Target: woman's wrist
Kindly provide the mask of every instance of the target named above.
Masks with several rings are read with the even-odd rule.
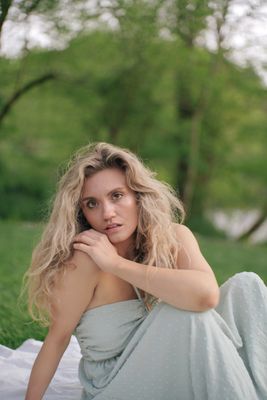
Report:
[[[117,253],[117,257],[116,257],[114,262],[113,265],[111,272],[111,273],[115,274],[120,272],[119,271],[123,270],[123,261],[125,261],[125,259],[121,256],[118,254]]]

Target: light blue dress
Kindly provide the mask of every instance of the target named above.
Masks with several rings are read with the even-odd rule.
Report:
[[[156,304],[152,310],[148,312],[137,288],[138,299],[123,301],[98,307],[85,312],[76,328],[75,333],[81,348],[82,356],[79,367],[79,378],[84,389],[82,400],[109,400],[267,400],[267,288],[259,277],[254,273],[244,272],[231,277],[220,289],[221,295],[219,306],[215,309],[200,313],[180,310],[163,302]]]

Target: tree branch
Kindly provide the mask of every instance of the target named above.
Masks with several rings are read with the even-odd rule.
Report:
[[[0,35],[1,37],[2,28],[5,21],[6,20],[9,9],[12,3],[12,0],[0,0]]]
[[[266,220],[267,215],[265,210],[265,212],[262,212],[261,216],[260,214],[259,216],[249,229],[240,235],[237,239],[237,241],[242,241],[249,238],[256,230],[260,228],[260,227]]]
[[[33,88],[42,84],[49,80],[54,79],[56,78],[56,74],[52,73],[50,73],[42,76],[36,79],[30,81],[17,90],[7,101],[0,112],[0,125],[3,121],[3,120],[7,115],[13,106],[18,100],[20,97],[29,91]]]

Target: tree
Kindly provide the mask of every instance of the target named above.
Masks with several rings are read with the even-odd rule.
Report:
[[[39,85],[45,84],[48,80],[55,79],[56,77],[55,73],[51,72],[45,74],[34,78],[29,80],[25,83],[20,83],[19,80],[20,71],[18,71],[17,79],[16,84],[12,92],[9,96],[5,97],[0,93],[0,102],[1,106],[0,111],[0,129],[3,121],[17,101],[24,95],[28,92],[33,88]],[[57,1],[46,0],[41,2],[40,0],[34,0],[30,1],[26,0],[21,0],[15,3],[17,4],[13,7],[17,7],[17,13],[22,14],[24,20],[28,18],[33,12],[38,11],[39,7],[43,12],[48,12],[56,6]],[[8,20],[8,16],[15,2],[11,0],[1,0],[0,5],[0,45],[1,43],[1,36],[4,23]],[[26,57],[28,52],[27,43],[25,41],[25,53],[24,57]],[[22,59],[21,68],[23,68],[25,59]],[[1,44],[0,47],[1,50]]]
[[[176,90],[177,130],[174,134],[177,139],[177,145],[182,149],[177,158],[177,184],[180,189],[180,193],[188,212],[197,213],[203,211],[204,192],[208,190],[208,186],[212,175],[208,172],[203,174],[203,170],[210,171],[216,163],[216,149],[218,139],[223,144],[219,123],[216,130],[217,134],[209,130],[208,117],[215,106],[217,113],[217,122],[219,122],[219,115],[223,116],[224,110],[221,105],[223,86],[222,79],[223,75],[222,71],[228,68],[229,64],[227,60],[231,52],[227,35],[229,35],[229,26],[228,21],[231,17],[232,9],[236,2],[232,0],[206,2],[201,0],[194,0],[190,1],[175,1],[169,2],[167,24],[173,39],[176,44],[177,65],[176,74]],[[204,60],[199,47],[200,40],[209,25],[211,25],[215,44],[214,51],[209,53],[209,57]],[[260,2],[256,5],[251,2],[246,5],[246,11],[238,22],[239,24],[260,7]]]
[[[238,164],[234,158],[241,144],[254,161],[255,157],[243,134],[253,119],[253,130],[258,132],[254,139],[258,144],[265,125],[263,91],[251,68],[241,69],[231,62],[225,42],[226,32],[225,23],[232,1],[206,2],[202,0],[178,1],[113,0],[109,2],[98,2],[93,9],[90,1],[64,1],[65,11],[61,2],[40,2],[32,12],[46,17],[52,24],[51,31],[65,38],[66,49],[36,51],[26,42],[23,57],[12,62],[2,59],[0,67],[6,79],[1,87],[2,101],[2,114],[6,118],[2,128],[1,167],[8,177],[2,198],[7,198],[9,203],[10,179],[14,174],[10,160],[13,148],[17,147],[23,156],[20,161],[24,163],[21,173],[14,181],[25,198],[45,199],[54,181],[53,170],[76,148],[88,141],[103,140],[129,147],[151,162],[163,178],[178,187],[187,209],[192,216],[202,214],[207,207],[250,204],[257,186],[264,192],[264,172],[253,175],[251,166],[243,153]],[[205,47],[202,39],[211,19],[217,46],[212,52]],[[244,187],[241,168],[256,181],[249,195],[249,187]],[[42,183],[43,189],[38,186],[33,171],[40,167],[43,175]],[[247,107],[247,98],[255,98],[245,124],[243,115]],[[230,191],[230,180],[235,182],[235,198]],[[266,167],[266,160],[261,161],[261,171]],[[32,179],[26,179],[24,174],[29,174]],[[72,26],[69,16],[76,22]],[[35,192],[31,182],[39,189]]]

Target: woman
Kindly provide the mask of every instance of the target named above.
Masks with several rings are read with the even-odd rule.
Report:
[[[34,318],[49,324],[49,331],[32,369],[25,400],[42,399],[73,333],[77,336],[81,348],[82,356],[79,367],[79,377],[83,387],[82,399],[109,400],[172,400],[267,399],[267,336],[263,321],[267,321],[267,289],[258,276],[252,273],[241,273],[232,278],[219,290],[213,271],[201,253],[194,235],[183,225],[184,209],[171,188],[155,179],[154,174],[130,151],[103,142],[85,147],[77,153],[60,182],[50,219],[39,244],[35,250],[28,276],[30,309]]]

